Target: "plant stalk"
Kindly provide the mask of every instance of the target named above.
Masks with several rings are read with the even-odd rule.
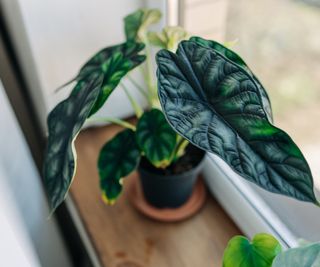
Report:
[[[105,117],[96,117],[94,118],[90,118],[86,121],[91,122],[108,122],[116,124],[125,128],[130,129],[134,131],[136,130],[136,126],[128,122],[117,118]]]

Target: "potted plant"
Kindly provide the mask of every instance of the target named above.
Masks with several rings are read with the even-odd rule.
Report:
[[[127,40],[121,44],[105,48],[93,56],[80,70],[77,76],[71,81],[77,82],[68,98],[57,105],[48,116],[49,135],[47,152],[44,167],[44,178],[53,211],[64,200],[73,179],[76,165],[74,141],[85,121],[102,107],[110,95],[119,84],[122,78],[127,77],[146,98],[150,104],[144,112],[131,96],[130,90],[122,86],[134,108],[138,121],[136,125],[114,118],[103,118],[104,120],[122,125],[125,129],[104,145],[100,153],[98,164],[102,194],[107,203],[113,203],[122,191],[122,179],[138,167],[141,171],[142,183],[147,200],[157,207],[175,207],[181,205],[190,196],[195,178],[182,178],[158,179],[158,174],[170,174],[181,171],[180,163],[189,156],[188,168],[182,168],[182,172],[194,168],[196,174],[199,170],[196,165],[200,164],[204,154],[195,148],[217,154],[239,175],[269,191],[319,204],[313,192],[313,182],[310,169],[300,150],[286,133],[272,124],[272,115],[270,103],[267,93],[257,78],[241,58],[235,53],[221,44],[198,37],[188,38],[187,33],[179,27],[167,28],[158,33],[148,32],[148,26],[158,21],[161,15],[158,10],[139,10],[125,18],[125,32]],[[147,93],[128,73],[140,65],[143,71],[148,89]],[[151,45],[163,48],[156,56],[158,85],[156,85],[152,70]],[[163,189],[165,193],[158,194],[158,189]],[[188,156],[189,149],[195,155]],[[159,195],[168,197],[158,199]],[[141,65],[146,60],[145,66]]]
[[[166,27],[160,32],[152,32],[148,30],[150,25],[159,22],[161,15],[160,11],[155,9],[141,9],[124,18],[126,40],[124,43],[105,48],[97,53],[83,65],[76,77],[62,87],[74,81],[75,85],[69,96],[55,107],[48,116],[49,137],[44,167],[44,179],[53,212],[65,198],[76,171],[76,152],[74,146],[75,139],[87,119],[109,122],[121,125],[124,129],[102,147],[97,164],[103,201],[109,204],[113,204],[122,191],[122,179],[132,172],[137,169],[140,175],[143,192],[148,203],[157,208],[175,208],[181,206],[190,198],[204,159],[205,153],[191,144],[174,131],[167,122],[161,109],[157,93],[156,77],[153,70],[151,48],[156,47],[164,48],[174,51],[180,41],[188,38],[188,34],[181,27]],[[136,123],[130,123],[117,118],[91,118],[106,102],[111,94],[117,87],[122,87],[128,97],[136,115]],[[137,89],[147,101],[148,105],[144,111],[131,95],[131,89]],[[129,72],[137,67],[142,71],[146,86],[140,85],[132,77]],[[132,84],[133,88],[127,88],[121,81],[124,77]]]

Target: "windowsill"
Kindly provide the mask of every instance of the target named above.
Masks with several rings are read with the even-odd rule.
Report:
[[[223,252],[229,239],[241,232],[215,199],[208,195],[208,199],[200,212],[190,219],[177,223],[162,223],[151,220],[141,215],[132,207],[127,198],[126,185],[120,198],[114,206],[106,206],[102,201],[100,195],[98,174],[96,168],[96,163],[99,150],[105,142],[121,128],[114,126],[87,129],[81,132],[76,143],[78,157],[77,172],[74,182],[71,188],[71,196],[67,200],[67,205],[90,256],[95,266],[121,266],[125,264],[135,266],[155,266],[159,267],[172,266],[178,267],[211,266],[221,266]],[[129,177],[125,183],[130,181]]]

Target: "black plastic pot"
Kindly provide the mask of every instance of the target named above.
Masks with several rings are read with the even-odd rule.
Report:
[[[202,168],[204,160],[205,152],[189,144],[186,154],[186,156],[193,159],[191,169],[181,173],[175,174],[166,173],[166,170],[160,170],[153,167],[151,165],[145,158],[142,158],[138,170],[144,196],[147,202],[153,206],[159,208],[175,208],[184,204],[191,196],[195,183]],[[179,164],[179,160],[178,162],[175,164]]]

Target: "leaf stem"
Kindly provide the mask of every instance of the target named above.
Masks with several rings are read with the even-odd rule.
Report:
[[[178,159],[180,157],[184,155],[186,147],[188,146],[189,142],[189,141],[185,139],[179,135],[178,135],[177,139],[178,139],[176,147],[174,153],[174,158]]]
[[[108,122],[116,124],[125,128],[131,129],[131,130],[135,131],[136,129],[135,125],[132,124],[128,122],[117,118],[107,117],[92,117],[94,118],[90,118],[86,121],[91,122]]]
[[[153,100],[156,99],[157,99],[157,95],[156,86],[154,81],[153,72],[152,55],[151,50],[151,46],[149,41],[146,35],[145,34],[142,40],[143,41],[145,45],[146,57],[146,69],[144,69],[144,75],[147,85],[149,92],[151,105],[153,104]]]

